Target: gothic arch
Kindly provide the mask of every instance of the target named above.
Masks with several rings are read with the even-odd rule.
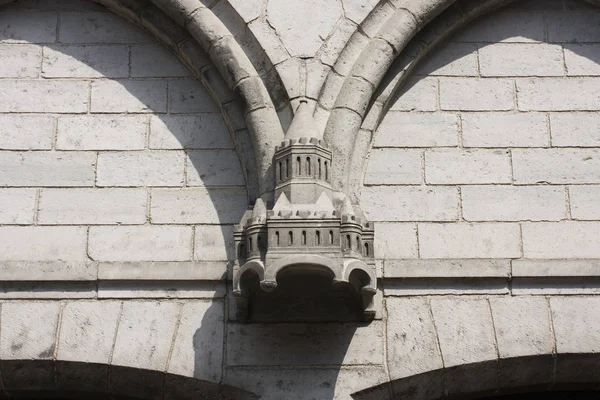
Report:
[[[382,15],[385,20],[378,23],[380,27],[377,33],[361,39],[352,38],[346,48],[351,48],[352,42],[366,41],[357,57],[348,72],[342,79],[339,90],[328,116],[324,137],[331,145],[338,160],[344,160],[334,172],[336,187],[350,196],[354,202],[358,202],[358,191],[362,183],[363,168],[352,168],[352,166],[363,165],[369,150],[373,133],[378,126],[390,105],[389,101],[399,92],[416,65],[447,36],[481,16],[513,2],[515,0],[485,0],[481,1],[461,0],[430,0],[407,2],[390,0],[379,5],[378,10],[388,9],[378,13],[374,11],[370,16]],[[600,5],[599,0],[582,0],[595,5]],[[322,95],[334,89],[328,88],[326,83]]]
[[[269,173],[275,146],[283,139],[283,132],[272,100],[269,93],[257,71],[232,34],[210,9],[201,3],[179,0],[137,0],[124,2],[112,0],[88,0],[102,5],[116,14],[154,34],[158,40],[174,51],[205,85],[221,109],[233,135],[245,171],[249,195],[253,199],[270,191],[272,184]],[[0,0],[0,7],[14,2],[17,0]],[[234,101],[239,97],[243,102],[242,108]],[[240,114],[245,120],[244,126],[239,125]],[[220,73],[220,77],[213,70],[213,64]]]

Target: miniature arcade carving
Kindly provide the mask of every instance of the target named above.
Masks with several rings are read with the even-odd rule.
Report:
[[[362,301],[362,318],[369,320],[374,318],[373,297],[376,292],[376,281],[373,252],[374,240],[374,230],[372,224],[366,221],[358,207],[354,207],[345,195],[334,192],[331,185],[332,153],[320,136],[314,124],[309,107],[305,102],[301,104],[283,142],[276,149],[274,158],[275,188],[275,204],[269,210],[262,199],[257,199],[254,208],[245,213],[240,224],[235,229],[235,243],[237,254],[233,272],[233,290],[237,306],[237,319],[247,320],[251,288],[246,286],[244,276],[251,275],[258,278],[260,290],[270,293],[278,289],[278,274],[291,269],[307,273],[325,274],[332,278],[332,287],[352,288]]]

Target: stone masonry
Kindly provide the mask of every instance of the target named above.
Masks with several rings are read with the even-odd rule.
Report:
[[[595,388],[600,382],[600,97],[600,9],[594,1],[532,0],[498,8],[507,1],[425,0],[139,0],[21,0],[0,2],[0,76],[0,399],[80,393],[142,399],[423,400],[508,393],[533,390]],[[343,198],[375,225],[372,321],[245,323],[235,319],[234,276],[234,226],[258,203],[274,209],[272,160],[300,104],[308,106],[318,136],[332,149],[332,198]]]

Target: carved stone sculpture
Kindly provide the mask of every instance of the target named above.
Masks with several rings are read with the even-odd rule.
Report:
[[[307,104],[302,102],[283,142],[275,150],[273,169],[275,174],[275,204],[269,209],[261,198],[257,199],[253,209],[246,212],[235,230],[235,243],[237,255],[233,273],[233,292],[237,299],[238,319],[246,319],[250,292],[244,281],[245,274],[257,276],[262,291],[273,292],[278,287],[278,276],[283,270],[293,269],[297,271],[323,273],[331,277],[333,285],[342,285],[353,288],[362,298],[363,318],[373,319],[372,297],[376,292],[376,280],[373,255],[374,231],[372,224],[366,221],[358,207],[353,206],[346,195],[334,192],[331,185],[332,153],[325,142],[320,138]]]

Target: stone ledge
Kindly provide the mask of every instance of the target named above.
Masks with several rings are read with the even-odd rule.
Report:
[[[131,280],[135,281],[140,280],[151,281],[155,280],[186,281],[192,280],[209,281],[217,281],[225,279],[227,268],[227,261],[221,262],[141,262],[123,263],[119,262],[111,263],[105,263],[103,262],[98,264],[98,280],[114,281],[115,280]]]
[[[415,259],[413,260],[384,260],[384,277],[387,278],[508,278],[510,275],[510,260],[498,259],[446,259],[442,260],[432,259]]]
[[[1,275],[0,280],[9,282],[16,281],[28,281],[32,282],[45,281],[95,281],[97,278],[97,264],[93,262],[59,261],[2,261],[0,264]]]
[[[590,259],[585,260],[512,260],[512,276],[516,278],[543,277],[547,278],[554,277],[600,277],[600,260]]]
[[[0,261],[0,268],[0,282],[85,282],[108,281],[221,281],[226,279],[227,261],[153,262],[123,262],[63,261]]]

